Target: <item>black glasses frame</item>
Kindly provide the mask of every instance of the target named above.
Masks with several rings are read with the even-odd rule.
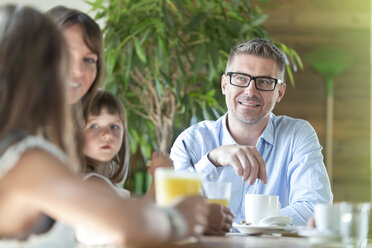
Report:
[[[254,84],[256,89],[262,91],[274,91],[277,84],[282,84],[282,81],[279,79],[274,78],[266,76],[259,76],[255,77],[245,73],[235,72],[227,72],[226,75],[229,76],[230,80],[230,84],[237,87],[245,88],[249,86],[253,78]],[[258,88],[257,86],[256,79],[259,78],[271,79],[275,81],[273,89],[270,90]],[[247,85],[245,86],[233,84],[231,80],[233,74],[242,75],[249,77],[249,81]]]

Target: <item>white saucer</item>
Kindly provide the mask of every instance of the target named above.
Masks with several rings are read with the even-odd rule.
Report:
[[[284,227],[275,225],[265,226],[251,225],[234,223],[233,222],[232,226],[237,229],[240,233],[245,234],[270,234],[286,232]]]
[[[281,226],[286,226],[292,224],[292,219],[291,217],[283,216],[272,216],[260,220],[258,224],[260,226],[270,226],[274,225]]]

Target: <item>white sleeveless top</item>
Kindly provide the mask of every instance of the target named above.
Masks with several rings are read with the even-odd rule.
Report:
[[[41,248],[46,247],[61,248],[74,247],[76,243],[75,238],[74,230],[61,222],[55,222],[50,230],[45,233],[39,234],[32,234],[25,240],[17,240],[0,237],[0,248]],[[0,156],[0,180],[5,177],[10,170],[15,166],[25,151],[35,148],[42,149],[55,157],[65,164],[67,161],[67,157],[57,146],[40,136],[25,136],[25,137],[7,148],[6,145],[7,140],[0,141],[0,148],[4,149],[4,152]],[[11,140],[12,136],[8,138]]]

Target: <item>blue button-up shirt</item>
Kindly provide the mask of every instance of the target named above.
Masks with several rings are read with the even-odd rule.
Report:
[[[248,193],[278,195],[281,206],[281,215],[292,217],[294,225],[304,225],[312,214],[315,203],[331,203],[333,199],[329,179],[323,162],[322,149],[314,129],[307,121],[283,116],[276,116],[271,113],[268,123],[258,141],[256,147],[265,162],[268,180],[266,185],[258,180],[252,186],[247,182],[243,182],[241,176],[237,176],[232,166],[215,167],[209,160],[207,156],[210,151],[219,146],[237,144],[228,131],[226,124],[227,113],[216,121],[203,121],[192,126],[181,133],[172,147],[170,155],[176,170],[183,170],[194,171],[202,175],[203,181],[227,181],[232,183],[231,197],[229,207],[235,216],[234,221],[239,222],[245,219],[244,209],[245,205],[244,196]]]

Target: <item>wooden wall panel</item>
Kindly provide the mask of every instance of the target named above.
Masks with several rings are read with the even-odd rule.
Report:
[[[370,78],[371,73],[370,56],[370,1],[366,0],[278,0],[273,2],[272,7],[264,12],[270,15],[265,25],[270,34],[278,41],[283,42],[297,51],[301,57],[316,47],[335,45],[340,46],[352,52],[355,57],[354,63],[343,73],[335,78],[334,105],[334,127],[333,170],[332,187],[336,202],[344,200],[353,201],[368,201],[370,197],[370,168],[371,164],[370,153],[370,127],[371,103],[370,89],[371,85]],[[324,78],[312,69],[303,58],[304,70],[295,74],[296,87],[287,84],[287,92],[281,103],[276,106],[274,113],[306,119],[311,123],[317,132],[321,144],[325,147],[326,91]]]

